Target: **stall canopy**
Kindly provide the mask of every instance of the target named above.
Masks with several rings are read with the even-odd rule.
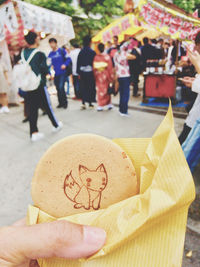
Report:
[[[117,35],[119,38],[119,42],[123,41],[125,36],[128,35],[132,36],[138,33],[143,31],[143,27],[139,26],[135,17],[133,14],[129,14],[125,16],[116,20],[110,24],[105,28],[101,31],[92,39],[93,43],[104,42],[102,43],[107,43],[108,41],[112,41],[113,37],[113,36]]]
[[[134,14],[129,14],[113,22],[97,34],[92,40],[95,43],[101,42],[105,43],[112,40],[114,35],[119,35],[119,41],[123,41],[125,36],[125,35],[134,36],[139,40],[143,40],[143,37],[156,38],[160,36],[169,36],[173,39],[177,39],[189,41],[194,40],[196,35],[200,30],[200,19],[194,17],[190,14],[188,14],[183,10],[179,8],[172,4],[166,2],[162,0],[133,0],[135,8],[134,10]]]
[[[73,27],[71,17],[40,7],[25,2],[19,1],[11,1],[0,7],[0,41],[6,39],[10,49],[18,50],[16,49],[24,45],[24,30],[34,30],[37,32],[42,32],[45,34],[53,34],[66,37],[68,41],[69,40],[73,39],[75,36]]]
[[[142,42],[144,37],[148,37],[150,39],[155,39],[159,37],[163,36],[162,32],[159,31],[151,27],[152,28],[148,27],[143,27],[143,31],[136,34],[135,37],[137,40]]]
[[[170,35],[171,38],[176,39],[186,40],[190,41],[194,39],[197,33],[200,29],[200,19],[192,17],[192,15],[188,14],[174,5],[166,2],[162,0],[135,0],[135,7],[137,6],[134,12],[135,15],[139,21],[149,25],[149,26],[153,27],[161,32],[166,35]]]

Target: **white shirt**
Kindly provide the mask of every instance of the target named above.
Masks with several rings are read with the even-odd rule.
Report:
[[[70,56],[72,61],[72,73],[74,76],[78,76],[77,69],[77,64],[78,56],[81,50],[80,48],[76,48],[70,52]]]
[[[192,85],[192,91],[198,93],[197,97],[191,110],[189,113],[188,117],[186,119],[186,125],[190,127],[191,129],[195,125],[196,121],[200,119],[200,74],[198,74]]]

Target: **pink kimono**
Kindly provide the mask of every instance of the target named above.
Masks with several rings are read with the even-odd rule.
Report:
[[[109,84],[113,82],[114,76],[113,65],[110,56],[106,54],[102,53],[103,54],[96,55],[94,59],[93,66],[94,74],[96,82],[97,92],[97,99],[98,105],[99,107],[103,107],[110,104],[111,102],[111,97],[107,92],[109,85]]]

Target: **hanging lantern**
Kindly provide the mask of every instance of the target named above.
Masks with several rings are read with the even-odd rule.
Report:
[[[124,6],[124,13],[127,14],[129,13],[133,13],[134,9],[134,5],[133,0],[126,0],[126,2]]]

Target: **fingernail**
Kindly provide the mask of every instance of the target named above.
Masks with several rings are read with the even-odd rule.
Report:
[[[104,229],[90,226],[84,226],[84,243],[86,243],[88,245],[92,245],[95,250],[100,250],[98,249],[102,248],[106,241],[106,233]]]

